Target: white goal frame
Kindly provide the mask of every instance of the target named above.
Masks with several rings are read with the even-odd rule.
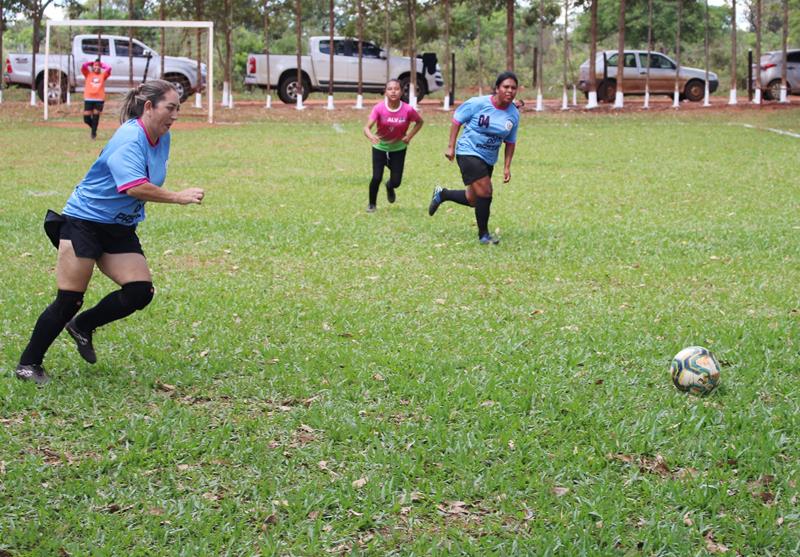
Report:
[[[50,34],[51,27],[133,27],[140,28],[144,27],[161,28],[199,28],[208,30],[208,44],[207,63],[208,73],[206,86],[208,93],[208,123],[213,123],[213,108],[214,104],[213,85],[213,49],[214,23],[209,21],[177,21],[155,20],[62,20],[58,21],[48,20],[46,24],[46,38],[44,64],[44,120],[48,121],[49,89],[49,68]],[[160,53],[161,57],[166,54]]]

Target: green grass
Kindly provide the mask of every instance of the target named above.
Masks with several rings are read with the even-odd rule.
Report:
[[[742,127],[742,123],[800,131],[800,111],[722,114],[524,115],[511,184],[497,184],[490,227],[500,229],[500,246],[478,246],[471,210],[447,203],[433,219],[425,214],[432,184],[459,185],[457,168],[443,159],[449,117],[428,110],[426,126],[412,144],[397,204],[388,207],[382,189],[377,214],[364,213],[370,156],[359,113],[308,111],[299,125],[281,117],[236,125],[174,131],[168,188],[206,187],[205,204],[188,208],[151,204],[140,232],[158,292],[148,309],[97,332],[98,365],[85,365],[63,334],[45,360],[53,381],[43,389],[14,380],[12,372],[37,316],[53,297],[55,253],[40,229],[45,208],[60,208],[103,144],[88,142],[85,129],[32,126],[40,114],[0,115],[3,170],[0,186],[0,368],[0,549],[12,555],[321,555],[701,555],[728,547],[728,555],[800,555],[799,467],[800,393],[800,220],[796,165],[800,139]],[[678,393],[668,375],[669,360],[681,347],[707,345],[724,364],[721,387],[707,398]],[[98,301],[113,285],[98,273],[87,292],[87,305]]]

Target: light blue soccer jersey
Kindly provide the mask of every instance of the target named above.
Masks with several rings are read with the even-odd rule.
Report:
[[[166,177],[170,145],[170,133],[165,134],[152,144],[140,120],[131,119],[118,128],[95,162],[69,198],[63,211],[68,216],[101,223],[113,224],[134,225],[145,218],[144,202],[125,193],[128,189],[147,182],[162,187]]]
[[[490,96],[472,97],[458,107],[453,116],[453,121],[464,126],[463,131],[457,142],[456,155],[468,155],[480,157],[489,165],[494,165],[497,161],[501,143],[516,143],[517,133],[519,122],[519,110],[512,104],[505,109],[496,108]]]

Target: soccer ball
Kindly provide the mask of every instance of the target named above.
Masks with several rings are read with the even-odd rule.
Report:
[[[673,359],[670,368],[673,383],[678,390],[702,396],[709,394],[717,387],[720,379],[720,365],[714,356],[708,349],[697,346],[683,348]]]

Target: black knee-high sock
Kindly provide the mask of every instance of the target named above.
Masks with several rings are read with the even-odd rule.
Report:
[[[457,203],[463,205],[469,206],[470,204],[467,199],[466,194],[466,190],[453,190],[443,189],[440,195],[443,201],[452,201]]]
[[[44,310],[38,319],[34,327],[31,338],[20,359],[20,364],[25,365],[41,364],[48,349],[69,321],[78,311],[81,307],[84,295],[82,292],[59,290],[56,297],[55,301]]]
[[[92,117],[92,121],[91,125],[92,131],[95,135],[96,134],[99,123],[100,115],[95,113]]]
[[[96,305],[77,316],[75,320],[75,325],[80,331],[91,332],[97,328],[111,322],[128,316],[137,310],[142,309],[152,300],[153,294],[152,283],[143,281],[126,283],[122,288],[107,295]]]
[[[88,127],[93,128],[93,122],[92,115],[88,114],[84,114],[83,119],[83,120]]]
[[[478,197],[475,206],[475,212],[478,229],[479,238],[485,234],[488,234],[488,224],[490,213],[490,206],[492,202],[492,197]]]

